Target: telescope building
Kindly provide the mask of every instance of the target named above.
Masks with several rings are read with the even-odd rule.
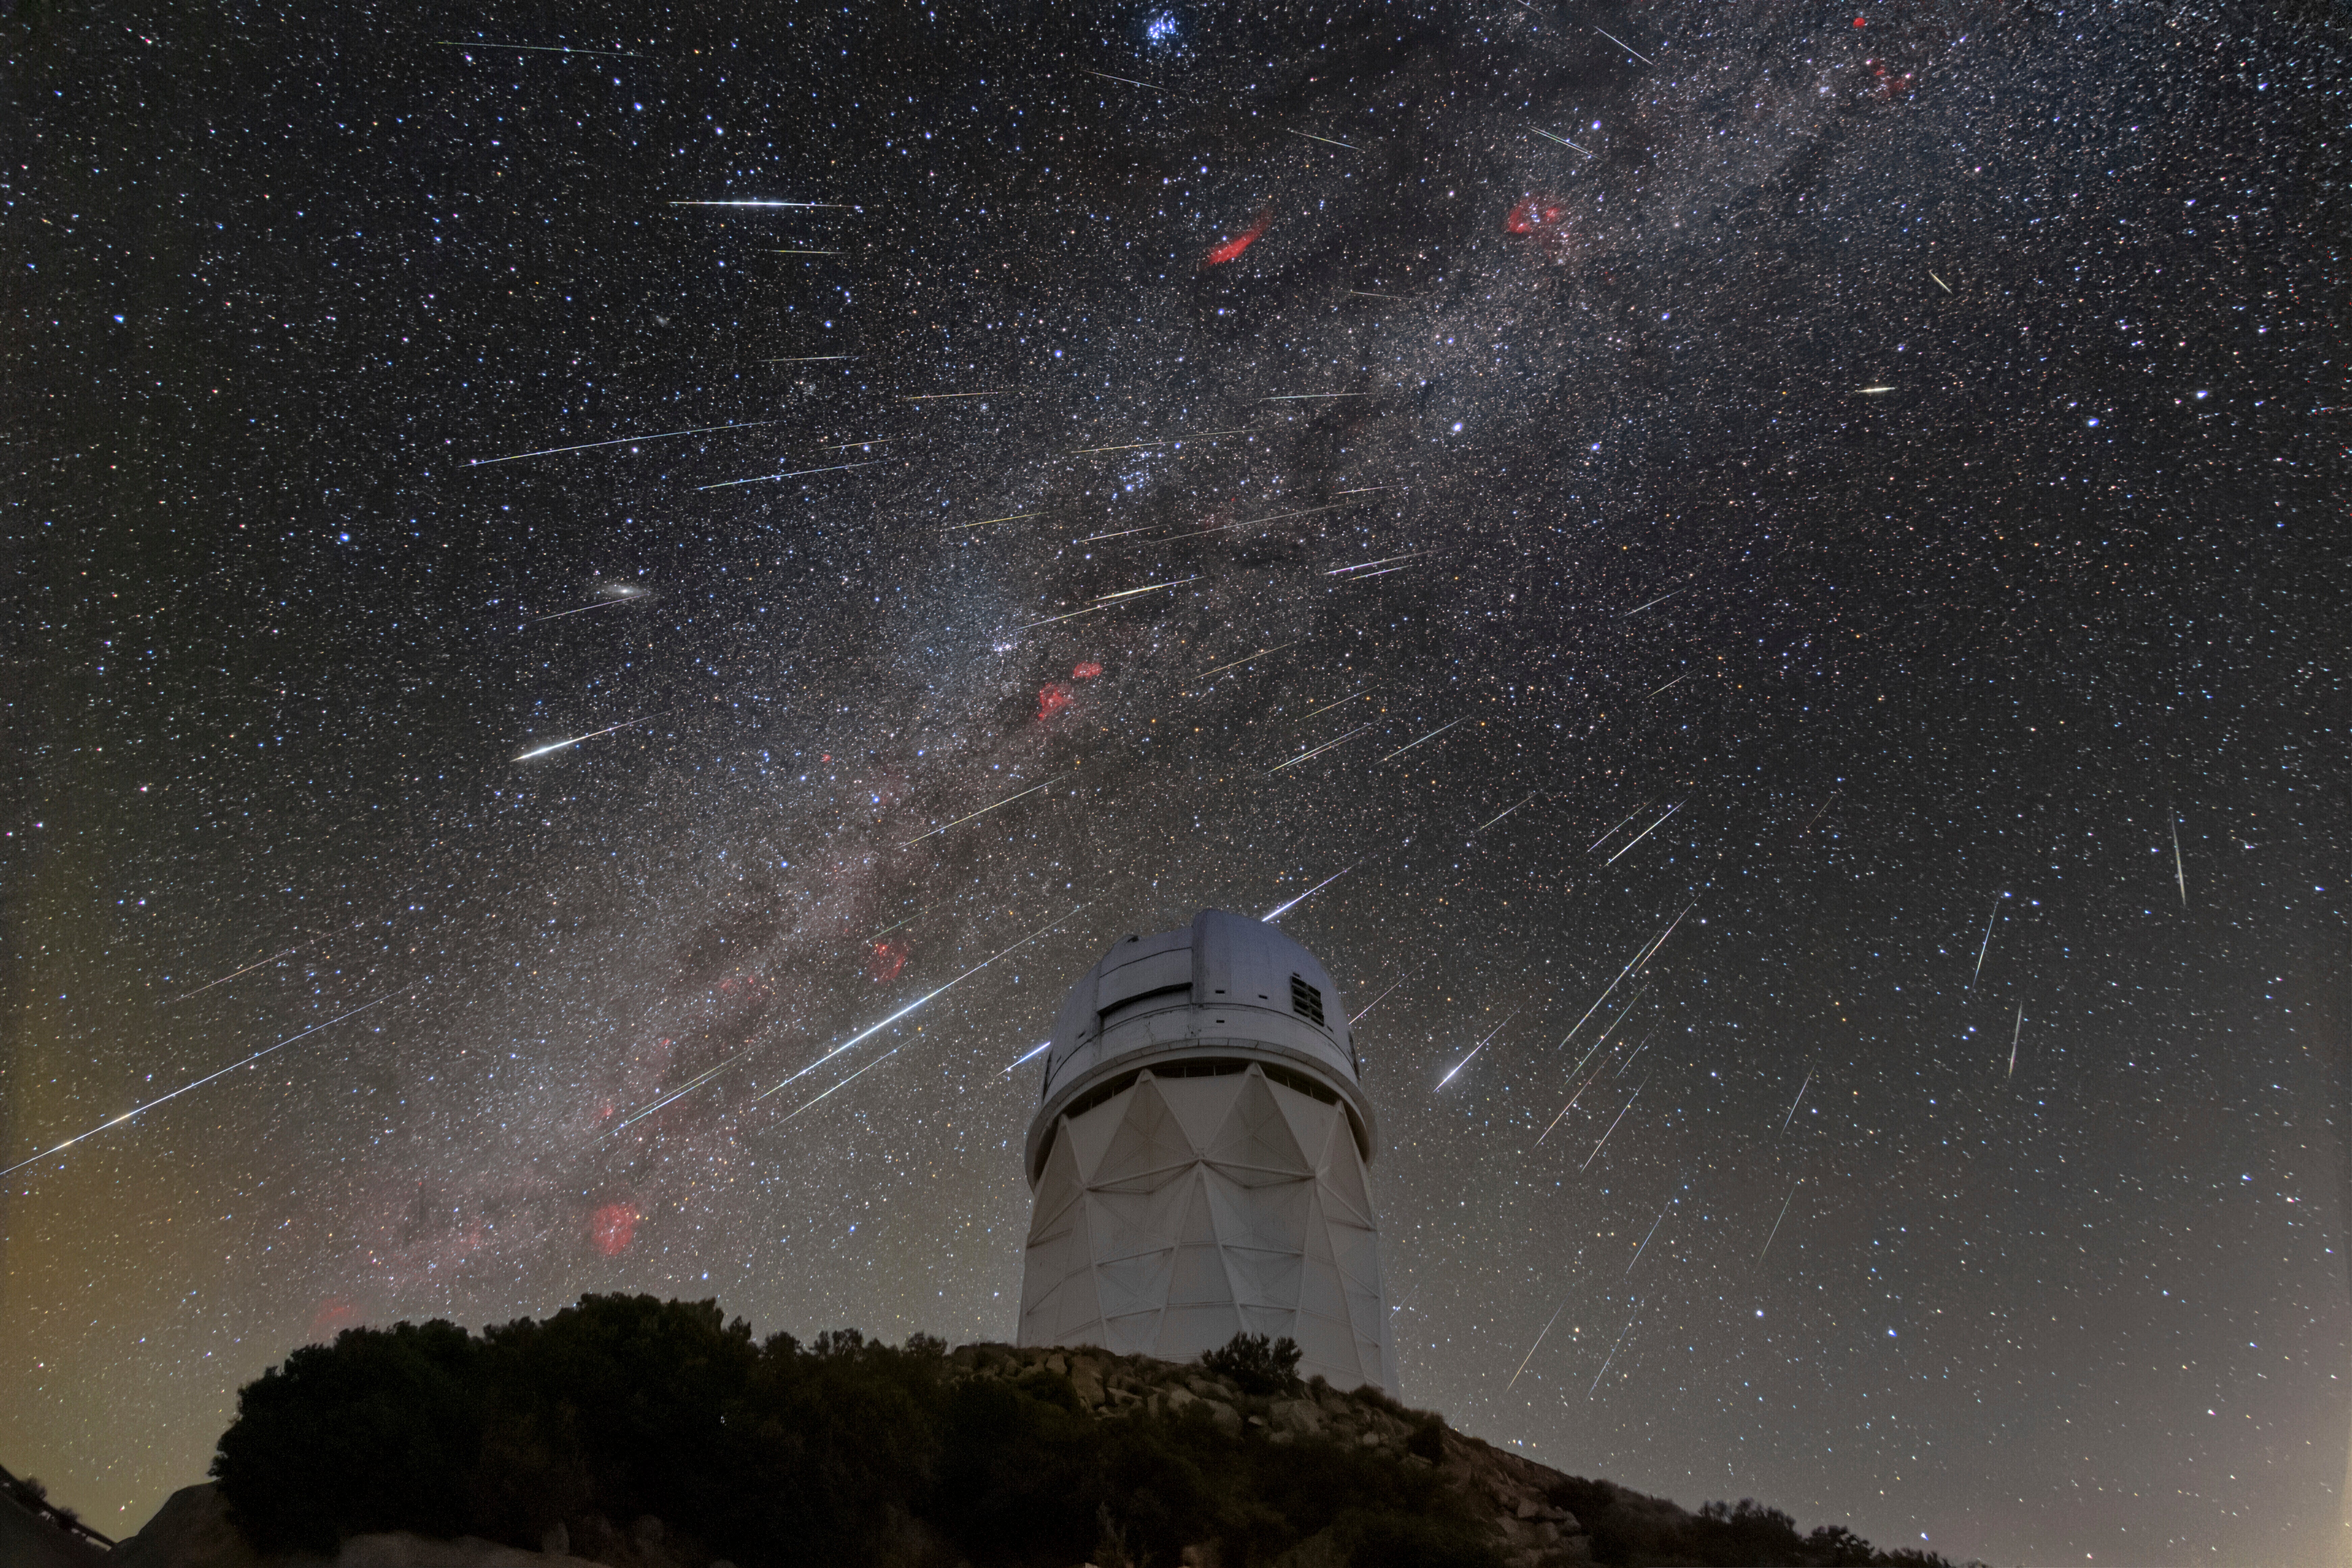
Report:
[[[1024,1158],[1034,1205],[1026,1247],[1018,1338],[1022,1345],[1095,1345],[1183,1363],[1244,1331],[1296,1341],[1301,1377],[1319,1373],[1343,1391],[1367,1384],[1393,1393],[1396,1381],[1368,1165],[1379,1145],[1338,989],[1317,959],[1271,924],[1206,909],[1185,928],[1120,941],[1067,994],[1055,1024]]]

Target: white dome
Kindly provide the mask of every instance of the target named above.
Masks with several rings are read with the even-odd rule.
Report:
[[[1025,1253],[1018,1341],[1024,1345],[1088,1344],[1181,1363],[1247,1331],[1296,1340],[1301,1375],[1322,1375],[1338,1387],[1396,1387],[1369,1166],[1376,1143],[1371,1108],[1360,1085],[1339,989],[1311,954],[1271,925],[1209,909],[1183,929],[1122,941],[1072,989],[1056,1021],[1025,1156],[1034,1203]]]
[[[1299,1071],[1336,1091],[1348,1102],[1360,1145],[1367,1161],[1377,1148],[1372,1107],[1362,1092],[1340,990],[1309,952],[1270,923],[1206,908],[1187,927],[1121,940],[1069,991],[1057,1016],[1044,1065],[1040,1106],[1028,1138],[1026,1171],[1034,1184],[1054,1120],[1078,1097],[1145,1064],[1181,1057],[1255,1058],[1278,1070]]]

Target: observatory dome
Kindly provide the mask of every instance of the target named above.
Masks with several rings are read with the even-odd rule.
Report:
[[[1024,1164],[1035,1200],[1026,1251],[1019,1338],[1023,1344],[1088,1344],[1184,1362],[1243,1331],[1293,1338],[1301,1347],[1300,1375],[1322,1374],[1339,1388],[1395,1386],[1369,1170],[1378,1138],[1337,985],[1314,956],[1271,924],[1207,909],[1184,928],[1120,941],[1068,993],[1054,1026]]]

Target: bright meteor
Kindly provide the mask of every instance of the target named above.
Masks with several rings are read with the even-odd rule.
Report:
[[[751,1098],[754,1103],[779,1090],[937,998],[999,960],[1070,920],[1087,906],[1082,903],[1065,916],[996,953],[820,1055],[816,1060]],[[642,1120],[711,1080],[720,1072],[760,1047],[756,1045],[744,1047],[687,1084],[660,1098],[615,1124],[610,1131],[617,1131]]]
[[[98,1133],[129,1121],[144,1112],[331,1026],[404,994],[424,982],[416,982],[403,989],[348,1011],[256,1052],[247,1058],[124,1112],[80,1134],[0,1171],[1,1178],[65,1150]]]
[[[594,731],[541,746],[520,754],[512,760],[518,763],[551,753],[648,721],[649,716],[617,724]]]

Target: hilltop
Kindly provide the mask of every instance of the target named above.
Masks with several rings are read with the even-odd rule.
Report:
[[[346,1331],[331,1345],[303,1348],[245,1389],[213,1467],[217,1487],[186,1489],[113,1556],[127,1568],[256,1568],[339,1561],[343,1568],[1544,1568],[1587,1564],[1945,1564],[1927,1552],[1880,1551],[1840,1526],[1801,1533],[1788,1515],[1747,1501],[1691,1510],[1604,1481],[1570,1477],[1474,1438],[1368,1387],[1347,1392],[1295,1378],[1296,1348],[1244,1338],[1185,1366],[1094,1349],[870,1342],[854,1331],[759,1342],[711,1304],[592,1296],[545,1321],[520,1321],[472,1334],[445,1322]]]

